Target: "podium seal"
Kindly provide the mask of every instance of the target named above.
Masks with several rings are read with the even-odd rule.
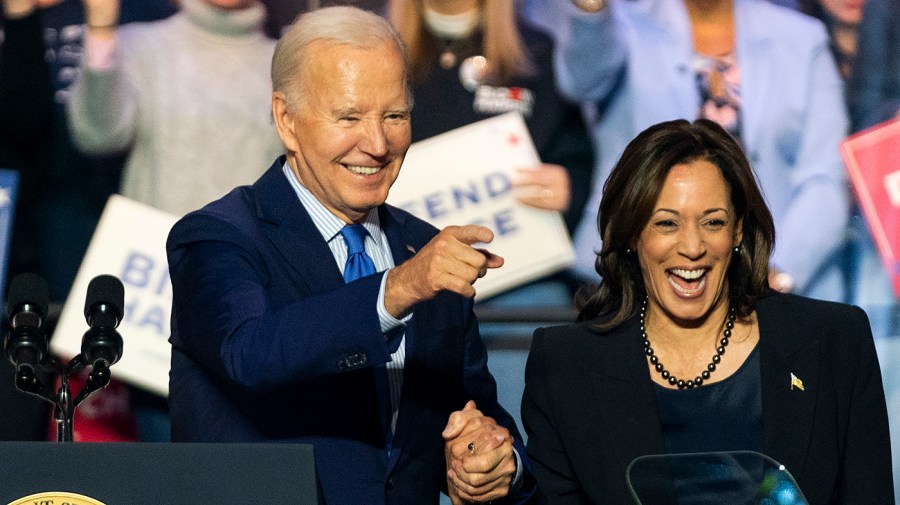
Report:
[[[89,497],[78,494],[66,492],[45,492],[24,497],[7,504],[10,505],[106,505],[101,502]]]

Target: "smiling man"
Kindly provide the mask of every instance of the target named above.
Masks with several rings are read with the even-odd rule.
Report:
[[[439,232],[426,223],[384,203],[410,144],[410,110],[405,49],[393,29],[380,17],[353,7],[338,7],[316,10],[299,18],[279,41],[272,62],[272,109],[275,125],[286,151],[261,178],[186,216],[171,229],[167,249],[174,293],[170,398],[173,440],[231,442],[276,441],[313,443],[321,493],[327,504],[436,504],[442,488],[455,503],[486,502],[517,503],[527,499],[534,487],[514,421],[499,405],[472,307],[475,281],[504,260],[472,245],[492,241],[492,230],[478,226],[449,227]]]

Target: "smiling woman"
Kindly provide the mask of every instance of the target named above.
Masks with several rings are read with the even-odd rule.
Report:
[[[759,330],[752,311],[756,299],[766,290],[766,261],[753,261],[758,256],[768,259],[774,240],[774,224],[753,179],[752,172],[738,144],[724,129],[705,119],[692,125],[686,121],[664,123],[643,132],[629,145],[607,184],[600,212],[600,231],[605,246],[598,257],[598,269],[605,282],[582,306],[581,319],[592,319],[614,310],[616,316],[599,327],[617,326],[616,318],[630,317],[639,301],[645,306],[645,350],[654,382],[662,386],[683,388],[722,380],[738,369],[756,345]],[[717,352],[731,308],[739,317],[728,330],[745,337],[731,340],[728,354]],[[746,220],[747,244],[743,244]],[[706,364],[714,353],[712,367]],[[664,358],[667,368],[659,363]]]
[[[653,250],[665,242],[673,249],[667,268],[690,270],[703,269],[702,276],[710,285],[692,293],[702,297],[667,296],[683,306],[696,307],[692,316],[673,319],[723,320],[726,306],[734,306],[741,317],[750,316],[754,302],[766,291],[768,263],[775,237],[773,221],[742,150],[728,133],[711,121],[699,120],[692,124],[682,120],[664,123],[647,129],[631,142],[608,179],[600,207],[599,230],[603,239],[603,248],[597,258],[596,268],[604,282],[594,292],[581,292],[580,321],[605,316],[599,327],[606,329],[617,326],[630,317],[644,296],[651,295],[654,313],[659,310],[675,316],[670,305],[656,288],[677,284],[677,279],[664,272],[662,282],[654,282],[654,270],[648,263]],[[714,250],[709,252],[710,240],[715,240]]]
[[[595,263],[602,282],[581,296],[579,324],[536,330],[527,364],[521,413],[540,494],[537,503],[626,503],[628,495],[626,465],[642,455],[754,450],[769,455],[794,474],[809,503],[893,503],[890,449],[885,401],[872,335],[865,314],[857,308],[769,291],[768,265],[775,238],[773,221],[740,144],[717,123],[704,119],[664,122],[646,129],[630,142],[607,180],[599,210],[599,231],[604,243]],[[712,492],[711,502],[733,502]]]
[[[723,368],[720,372],[733,372],[754,347],[758,338],[755,323],[750,319],[738,321],[739,328],[746,327],[750,337],[733,344],[724,363],[720,363],[723,352],[714,355],[713,370],[703,369],[705,355],[715,348],[727,316],[734,312],[729,310],[727,272],[741,238],[741,223],[736,217],[730,198],[731,192],[718,167],[704,158],[674,166],[668,173],[650,219],[641,232],[635,247],[647,296],[645,322],[646,349],[651,349],[647,334],[653,334],[656,352],[673,358],[666,361],[674,368],[666,369],[658,362],[658,354],[649,353],[650,363],[661,375],[653,375],[654,381],[666,386],[691,387],[724,375],[709,376],[716,366]],[[689,379],[678,380],[672,372]]]

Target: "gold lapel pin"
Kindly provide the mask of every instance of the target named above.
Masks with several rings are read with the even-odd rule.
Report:
[[[794,388],[801,390],[799,391],[804,391],[804,386],[802,380],[792,373],[790,374],[791,390],[796,389]]]

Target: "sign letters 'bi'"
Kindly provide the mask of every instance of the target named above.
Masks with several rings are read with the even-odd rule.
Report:
[[[107,203],[65,305],[51,342],[51,350],[62,356],[73,356],[80,352],[81,338],[85,330],[83,310],[84,294],[91,279],[97,275],[108,274],[119,277],[125,289],[124,317],[117,329],[126,342],[121,360],[116,364],[115,377],[163,396],[168,395],[168,373],[171,353],[169,342],[172,294],[164,243],[177,217],[118,195],[114,195]]]

